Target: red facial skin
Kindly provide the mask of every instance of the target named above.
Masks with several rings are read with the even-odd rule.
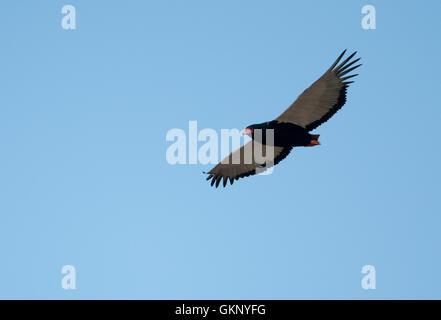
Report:
[[[247,128],[243,130],[242,134],[246,135],[250,135],[253,131],[253,129]]]

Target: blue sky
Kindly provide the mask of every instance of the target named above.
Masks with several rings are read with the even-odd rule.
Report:
[[[439,122],[440,116],[440,1],[380,1],[261,1],[8,1],[0,3],[0,149],[0,298],[120,299],[336,299],[441,298],[441,233]],[[166,133],[173,128],[187,130],[189,120],[197,120],[199,129],[241,128],[275,118],[308,86],[323,73],[343,49],[358,50],[363,62],[344,109],[318,130],[322,146],[298,149],[276,167],[272,175],[250,177],[222,190],[210,188],[201,172],[210,169],[211,165],[169,165],[166,160]],[[377,11],[377,30],[361,29],[361,7],[372,3]],[[376,266],[376,290],[361,289],[361,267],[368,264]],[[61,8],[67,4],[75,5],[77,13],[76,30],[63,30]],[[76,270],[77,290],[63,290],[61,267],[72,264]]]

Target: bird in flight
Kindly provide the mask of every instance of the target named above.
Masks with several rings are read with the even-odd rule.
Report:
[[[218,186],[222,180],[224,188],[229,180],[231,185],[236,180],[261,172],[277,164],[287,156],[294,147],[319,145],[319,135],[309,133],[332,117],[346,102],[346,91],[350,83],[349,79],[359,74],[348,74],[362,64],[352,66],[361,59],[350,60],[355,56],[356,51],[339,64],[346,52],[345,49],[325,73],[299,96],[281,115],[274,120],[248,126],[242,133],[251,137],[251,141],[229,155],[213,168],[208,174],[207,180],[211,180],[211,186]],[[256,156],[256,152],[247,152],[254,149],[259,149],[262,153],[271,154],[270,159],[263,162]],[[268,152],[270,147],[273,152]],[[272,133],[268,138],[268,133]]]

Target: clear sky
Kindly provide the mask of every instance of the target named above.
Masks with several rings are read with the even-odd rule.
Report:
[[[349,298],[358,299],[409,298],[441,298],[440,117],[441,2],[437,1],[229,1],[173,1],[5,0],[0,3],[0,298],[88,298],[179,299],[215,298],[244,299]],[[348,94],[348,102],[338,114],[314,132],[321,134],[321,146],[297,149],[269,175],[246,178],[225,189],[210,188],[202,173],[212,165],[171,165],[166,162],[167,132],[174,127],[188,131],[188,121],[197,120],[199,129],[240,128],[275,118],[308,86],[324,72],[344,48],[358,51],[364,63]],[[361,8],[368,3],[376,7],[376,30],[363,30]],[[68,4],[76,6],[76,30],[63,30],[61,8]],[[376,268],[376,290],[363,290],[361,267],[370,264]],[[64,290],[61,286],[63,265],[76,267],[76,290]]]

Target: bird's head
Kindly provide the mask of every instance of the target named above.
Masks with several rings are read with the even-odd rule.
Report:
[[[271,129],[273,128],[272,125],[273,122],[263,122],[265,123],[255,124],[251,125],[245,128],[242,132],[242,134],[250,136],[252,139],[254,136],[254,132],[259,129],[262,130],[262,134],[263,132],[264,134],[266,129]]]
[[[252,126],[249,126],[243,130],[242,133],[244,135],[252,136],[254,131],[254,127],[253,129]]]

